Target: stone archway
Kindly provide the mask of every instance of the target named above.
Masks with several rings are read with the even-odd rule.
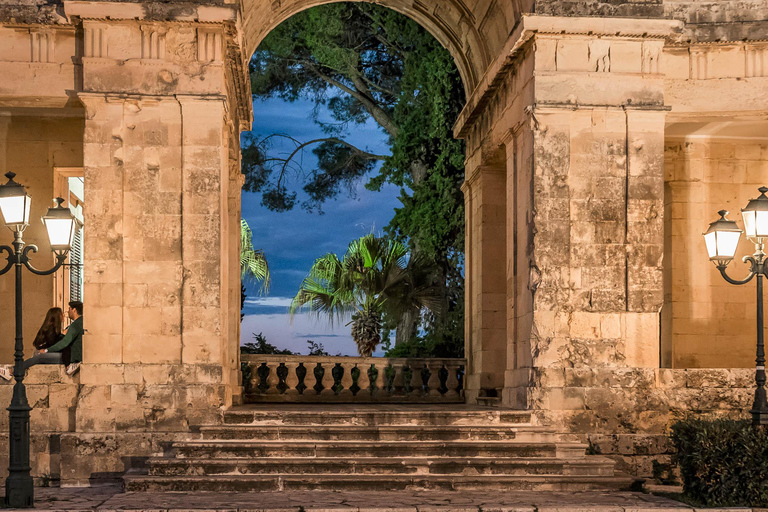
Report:
[[[399,12],[411,18],[431,33],[453,55],[465,85],[467,96],[473,92],[491,61],[505,43],[509,34],[519,19],[521,11],[520,0],[502,3],[471,0],[377,0],[375,3]],[[271,2],[267,0],[246,0],[243,4],[243,32],[245,51],[252,53],[264,37],[279,24],[300,11],[339,0],[292,0],[280,2]]]

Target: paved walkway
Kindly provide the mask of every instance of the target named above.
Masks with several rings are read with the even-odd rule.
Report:
[[[35,505],[37,510],[60,511],[164,511],[272,512],[454,512],[682,512],[695,510],[685,504],[663,497],[637,492],[534,492],[527,491],[507,492],[334,492],[306,491],[251,493],[162,493],[122,492],[118,486],[86,488],[37,488]]]

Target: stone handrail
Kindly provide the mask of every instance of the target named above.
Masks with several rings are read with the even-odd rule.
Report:
[[[249,402],[464,402],[463,387],[465,359],[348,357],[285,355],[243,355],[241,361],[244,376],[245,400]]]

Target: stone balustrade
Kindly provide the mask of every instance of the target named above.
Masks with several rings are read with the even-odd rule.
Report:
[[[440,359],[278,355],[241,355],[246,402],[463,402],[465,359]]]

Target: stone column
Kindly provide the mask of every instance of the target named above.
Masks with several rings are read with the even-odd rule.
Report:
[[[503,406],[527,409],[526,390],[528,371],[518,372],[520,368],[530,368],[532,364],[532,355],[530,342],[533,323],[533,306],[531,290],[537,286],[539,277],[533,258],[533,241],[534,211],[532,205],[532,176],[533,144],[532,133],[527,123],[523,122],[508,133],[505,143],[507,176],[506,187],[506,247],[506,329],[507,335],[505,377],[505,386],[502,398]],[[522,379],[519,386],[516,379]]]
[[[228,155],[223,141],[225,104],[222,97],[131,97],[94,93],[80,94],[86,109],[84,144],[85,209],[85,316],[84,361],[81,371],[82,389],[78,399],[77,431],[117,437],[124,454],[145,452],[161,439],[138,432],[185,432],[193,425],[216,422],[228,400],[227,387],[230,377],[225,323],[229,310],[221,298],[227,296],[225,281],[227,246],[220,241],[229,235],[226,212],[228,199],[222,188],[229,178]],[[121,471],[122,461],[108,450],[98,455],[85,455],[65,477],[74,481],[100,467]]]
[[[534,112],[540,129],[535,134],[534,208],[535,212],[535,266],[542,279],[533,296],[539,347],[537,365],[545,367],[554,363],[588,367],[605,366],[659,367],[659,312],[662,301],[663,207],[663,142],[664,112],[649,110],[636,111],[625,108],[588,108],[576,110],[543,107]]]
[[[662,261],[664,242],[663,172],[665,116],[664,89],[659,60],[664,41],[657,37],[613,39],[580,35],[562,19],[535,20],[546,25],[546,32],[534,35],[532,79],[533,101],[528,110],[499,120],[506,124],[507,182],[507,200],[508,294],[507,331],[510,335],[503,405],[535,409],[543,421],[568,428],[603,421],[616,422],[621,410],[605,407],[604,385],[617,385],[630,403],[641,395],[631,388],[653,380],[653,370],[659,366],[660,336],[660,311],[663,300]],[[646,27],[660,33],[669,28],[661,21],[659,27]],[[554,36],[550,26],[562,23],[561,32]],[[592,21],[579,20],[587,29]],[[591,30],[601,32],[606,28],[594,26]]]
[[[466,295],[465,350],[468,361],[466,391],[467,403],[472,403],[479,396],[494,396],[503,386],[503,378],[506,356],[506,333],[505,322],[506,292],[506,171],[503,165],[489,166],[468,166],[467,178],[463,188],[465,196],[465,209],[467,217],[466,250]]]

